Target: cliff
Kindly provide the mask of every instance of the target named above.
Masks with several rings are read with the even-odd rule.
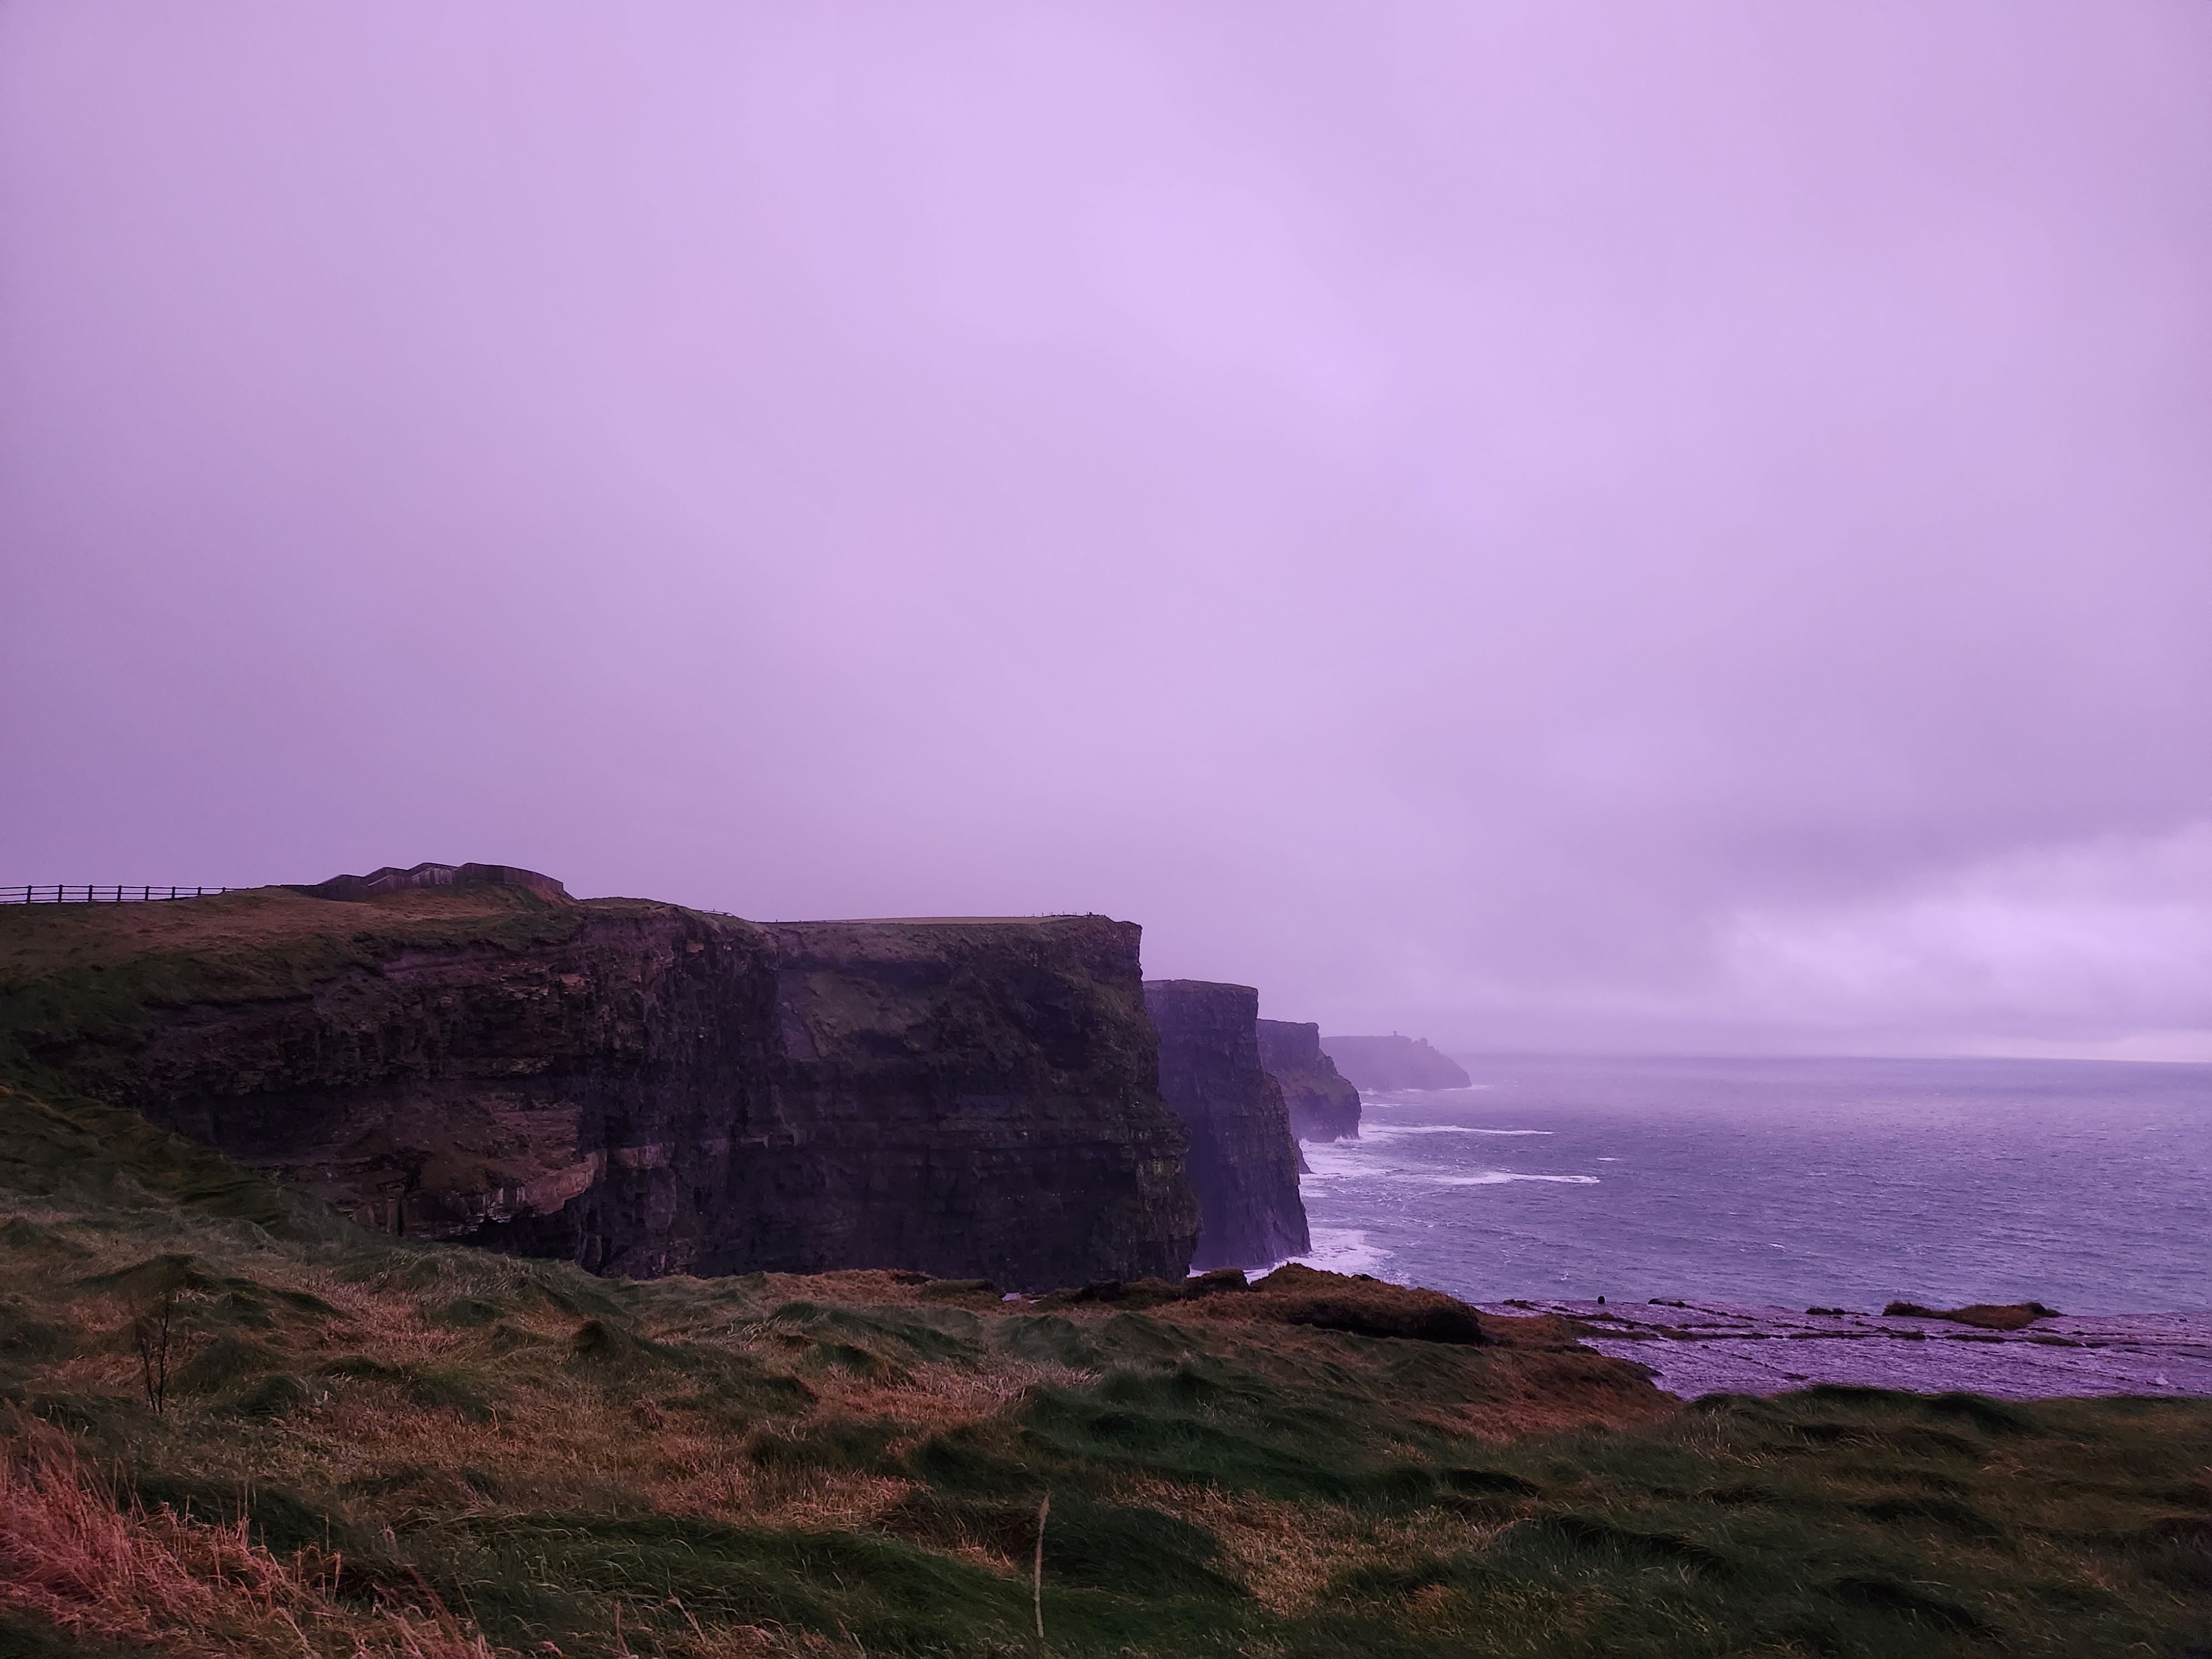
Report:
[[[1158,1031],[1158,1077],[1163,1095],[1189,1130],[1188,1174],[1200,1201],[1201,1221],[1194,1267],[1266,1266],[1309,1249],[1310,1241],[1297,1182],[1299,1158],[1280,1090],[1261,1066],[1257,1033],[1257,992],[1251,988],[1190,981],[1152,981],[1143,984],[1145,1003]]]
[[[1469,1087],[1472,1081],[1463,1069],[1423,1039],[1395,1035],[1385,1036],[1330,1036],[1320,1039],[1320,1045],[1343,1075],[1362,1091],[1436,1090]]]
[[[1197,1230],[1197,1206],[1179,1168],[1185,1133],[1159,1099],[1133,925],[1097,919],[766,926],[640,900],[571,901],[502,872],[465,882],[401,883],[356,900],[273,888],[161,904],[27,907],[0,914],[0,1069],[128,1108],[393,1234],[468,1241],[627,1276],[882,1266],[1030,1286],[1183,1272]]]
[[[1139,967],[1139,927],[1097,916],[1033,921],[958,920],[777,924],[773,926],[780,1061],[773,1091],[775,1146],[753,1154],[752,1218],[738,1257],[749,1265],[809,1272],[832,1266],[890,1265],[1022,1288],[1185,1273],[1200,1229],[1200,1210],[1182,1165],[1188,1135],[1163,1101]]]
[[[1328,1141],[1358,1137],[1360,1103],[1358,1088],[1340,1073],[1334,1063],[1321,1048],[1317,1024],[1261,1019],[1256,1023],[1261,1063],[1281,1090],[1291,1132],[1298,1141]]]

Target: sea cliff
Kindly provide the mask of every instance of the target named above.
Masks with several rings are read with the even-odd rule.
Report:
[[[1180,980],[1145,981],[1145,1002],[1158,1030],[1159,1077],[1163,1094],[1189,1129],[1188,1173],[1199,1196],[1202,1218],[1194,1267],[1263,1267],[1309,1249],[1308,1225],[1298,1188],[1299,1157],[1279,1087],[1261,1064],[1257,1030],[1257,991],[1248,987]]]
[[[626,1276],[886,1266],[1036,1288],[1097,1278],[1182,1274],[1198,1231],[1197,1205],[1181,1169],[1186,1132],[1160,1100],[1133,925],[1098,918],[769,925],[639,900],[571,901],[486,866],[492,878],[333,900],[278,887],[166,903],[25,908],[0,916],[0,1057],[19,1073],[136,1111],[392,1234],[462,1240]]]
[[[1299,1141],[1325,1141],[1358,1138],[1361,1105],[1357,1086],[1342,1076],[1332,1059],[1321,1048],[1317,1024],[1258,1020],[1257,1036],[1262,1066],[1281,1090],[1291,1132]]]

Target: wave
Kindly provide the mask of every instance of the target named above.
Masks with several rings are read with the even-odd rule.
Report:
[[[1358,1139],[1364,1140],[1387,1140],[1409,1135],[1424,1134],[1461,1134],[1500,1136],[1549,1136],[1556,1132],[1520,1128],[1500,1128],[1443,1124],[1391,1124],[1363,1122]]]
[[[1310,1231],[1310,1248],[1305,1254],[1288,1259],[1317,1269],[1346,1274],[1376,1273],[1389,1258],[1391,1252],[1369,1243],[1364,1230],[1317,1227]]]
[[[1480,1186],[1522,1182],[1540,1182],[1563,1184],[1598,1184],[1601,1178],[1593,1175],[1525,1172],[1488,1169],[1462,1174],[1430,1165],[1395,1161],[1358,1150],[1358,1143],[1339,1142],[1305,1146],[1304,1150],[1309,1166],[1306,1181],[1328,1181],[1350,1178],[1385,1179],[1405,1184],[1449,1187]]]
[[[1442,1095],[1453,1095],[1489,1090],[1495,1085],[1486,1083],[1473,1083],[1468,1085],[1445,1089],[1421,1090],[1396,1090],[1362,1089],[1358,1091],[1363,1101],[1386,1101],[1396,1098],[1408,1104]]]

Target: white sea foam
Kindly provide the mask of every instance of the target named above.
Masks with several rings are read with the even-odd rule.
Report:
[[[1362,1090],[1358,1091],[1363,1101],[1385,1101],[1399,1096],[1416,1095],[1425,1098],[1446,1094],[1453,1095],[1491,1089],[1494,1085],[1486,1083],[1474,1083],[1467,1085],[1448,1089],[1408,1091]],[[1416,1103],[1407,1101],[1408,1104]]]
[[[1301,1149],[1308,1167],[1306,1179],[1328,1178],[1370,1172],[1375,1166],[1373,1159],[1346,1150],[1351,1143],[1306,1143]]]
[[[1308,1182],[1349,1178],[1382,1178],[1412,1186],[1462,1187],[1533,1182],[1567,1184],[1597,1184],[1601,1178],[1591,1175],[1510,1171],[1494,1169],[1463,1173],[1386,1156],[1373,1143],[1344,1142],[1309,1144],[1303,1149],[1310,1169],[1303,1179]]]
[[[1553,1131],[1518,1128],[1501,1128],[1444,1124],[1362,1123],[1359,1139],[1385,1141],[1407,1136],[1430,1134],[1459,1134],[1517,1137],[1552,1135]]]
[[[1389,1251],[1368,1243],[1366,1233],[1360,1229],[1312,1228],[1309,1252],[1289,1259],[1317,1269],[1348,1274],[1378,1272],[1389,1257]]]

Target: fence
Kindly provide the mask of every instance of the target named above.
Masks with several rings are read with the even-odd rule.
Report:
[[[232,890],[223,887],[168,885],[21,884],[0,887],[0,905],[64,902],[119,902],[158,901],[220,895]]]

